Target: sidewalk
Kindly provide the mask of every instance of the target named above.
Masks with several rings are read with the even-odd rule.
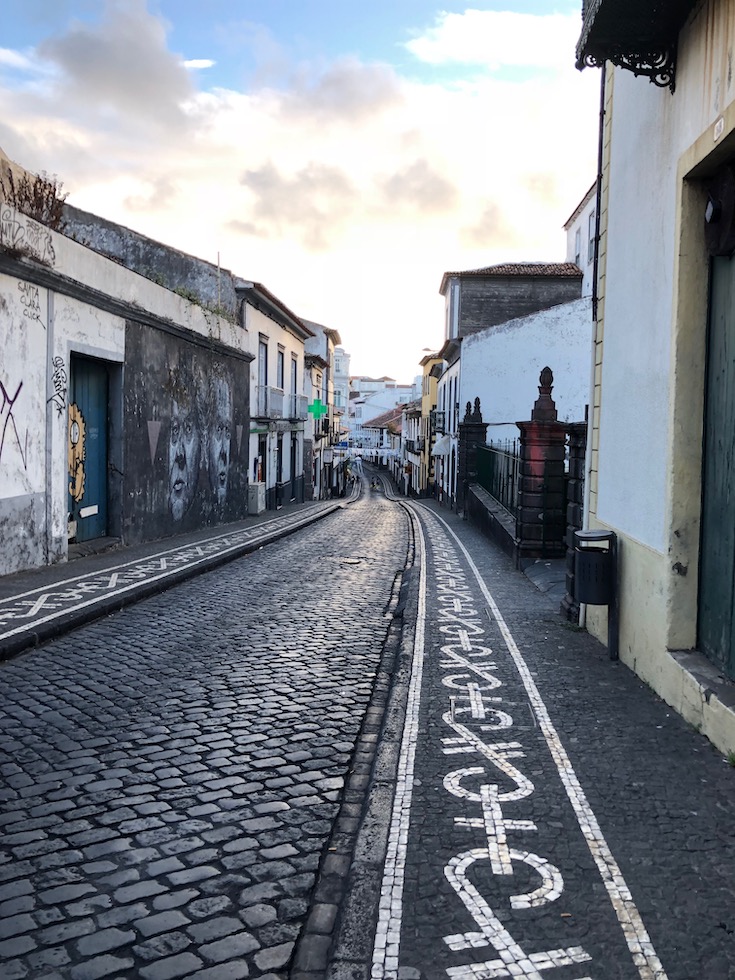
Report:
[[[76,552],[88,552],[67,562],[0,577],[0,661],[137,601],[269,544],[331,514],[350,501],[346,499],[293,504],[227,525],[208,528],[138,545],[94,552],[89,546],[76,546]]]
[[[316,904],[296,951],[289,980],[483,980],[518,977],[534,980],[713,980],[735,976],[732,918],[735,913],[735,834],[727,815],[735,812],[735,772],[715,749],[588,634],[563,621],[550,594],[537,590],[471,525],[435,504],[400,500],[415,516],[416,557],[405,607],[419,610],[415,626],[408,617],[372,772],[364,776],[365,794],[354,851],[345,850],[344,828],[355,821],[355,806],[346,801],[315,891]],[[319,917],[334,909],[335,895],[342,894],[332,943]],[[338,862],[350,865],[338,890]]]

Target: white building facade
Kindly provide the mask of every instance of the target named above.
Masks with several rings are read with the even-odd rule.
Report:
[[[564,228],[566,235],[566,258],[568,262],[576,264],[583,272],[581,296],[590,298],[593,293],[595,262],[595,246],[597,235],[597,181],[595,181],[565,223]]]
[[[304,433],[307,416],[307,400],[304,393],[304,342],[314,334],[305,324],[261,284],[239,280],[236,285],[243,312],[243,321],[253,356],[250,381],[250,454],[251,464],[250,483],[260,485],[251,492],[254,502],[251,509],[258,513],[262,508],[275,509],[291,501],[304,502]]]
[[[600,9],[587,4],[578,50],[579,64],[609,62],[604,73],[604,116],[598,292],[587,511],[590,527],[616,532],[620,545],[620,658],[724,751],[735,750],[735,715],[731,687],[735,677],[734,502],[730,464],[734,456],[732,327],[735,134],[735,81],[731,69],[735,37],[735,1],[723,0],[660,5],[641,0],[640,18],[614,17],[616,3],[604,0],[605,23],[617,25],[611,36],[603,26]],[[604,642],[607,637],[606,607],[588,607],[587,626]],[[656,43],[660,58],[648,62],[636,26],[647,23],[647,44]]]

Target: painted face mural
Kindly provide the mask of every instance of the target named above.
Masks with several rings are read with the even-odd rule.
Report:
[[[231,455],[232,399],[230,384],[227,378],[220,374],[215,374],[210,385],[210,415],[208,468],[211,487],[219,504],[224,503],[227,495],[227,486]]]
[[[191,505],[196,491],[201,455],[201,435],[195,395],[193,390],[190,395],[173,400],[170,431],[169,450],[169,505],[174,522],[181,520]]]

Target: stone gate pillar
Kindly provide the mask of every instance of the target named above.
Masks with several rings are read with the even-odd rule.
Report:
[[[466,404],[466,411],[463,421],[459,423],[458,446],[457,501],[457,513],[464,509],[466,505],[467,489],[470,484],[477,481],[477,455],[476,446],[485,444],[488,423],[483,423],[480,406],[480,398],[475,397],[473,411],[469,400]]]
[[[547,365],[540,374],[539,396],[535,403],[530,422],[517,422],[520,433],[520,464],[518,509],[516,518],[517,562],[522,568],[527,562],[544,557],[563,557],[565,550],[565,473],[564,469],[566,429],[558,420],[555,404],[551,397],[553,385],[553,373]]]

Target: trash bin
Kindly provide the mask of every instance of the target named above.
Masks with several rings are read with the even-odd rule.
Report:
[[[602,530],[574,531],[574,597],[577,602],[592,605],[609,605],[615,598],[615,533]]]

